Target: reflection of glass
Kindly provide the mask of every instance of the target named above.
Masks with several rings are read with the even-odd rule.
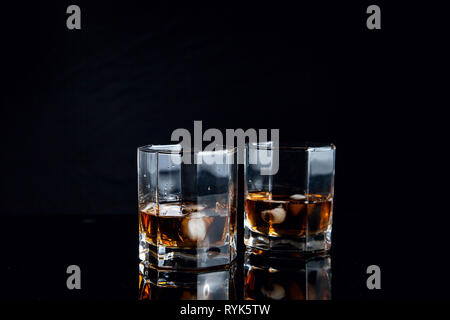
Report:
[[[331,300],[331,259],[329,255],[313,257],[308,259],[286,257],[286,260],[278,255],[276,258],[266,257],[260,254],[253,254],[247,252],[245,258],[244,298],[247,300]]]
[[[138,148],[138,185],[139,207],[139,234],[140,238],[139,253],[140,260],[158,267],[194,269],[229,264],[236,256],[236,172],[235,149],[231,148],[220,150],[195,152],[181,149],[181,145],[156,146],[150,145]]]
[[[247,144],[245,171],[246,180],[245,199],[245,244],[249,247],[265,250],[286,252],[307,253],[323,252],[329,250],[331,246],[332,216],[333,208],[334,180],[335,150],[334,145],[307,145],[299,147],[275,147],[270,143]],[[278,168],[271,173],[269,168]]]
[[[226,300],[235,299],[235,287],[236,265],[234,264],[218,269],[213,270],[209,269],[195,271],[163,270],[152,267],[146,267],[142,262],[139,266],[139,300]]]

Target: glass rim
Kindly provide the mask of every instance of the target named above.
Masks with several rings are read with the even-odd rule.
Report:
[[[265,142],[256,142],[246,143],[246,148],[261,150],[277,150],[300,151],[304,151],[308,150],[317,151],[321,151],[336,150],[336,147],[334,143],[312,142],[304,142],[297,145],[279,145],[275,147],[272,140]]]
[[[188,153],[197,154],[216,153],[223,152],[231,154],[237,152],[237,147],[233,147],[224,145],[215,145],[213,150],[203,150],[183,149],[181,144],[171,144],[163,145],[149,144],[147,145],[141,146],[137,148],[138,152],[150,153],[173,154],[179,154]]]

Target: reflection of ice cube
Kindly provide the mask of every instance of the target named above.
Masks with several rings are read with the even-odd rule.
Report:
[[[262,288],[261,289],[261,293],[262,291],[263,295],[270,299],[276,300],[280,300],[284,298],[286,296],[286,292],[284,288],[284,287],[277,283],[273,283],[270,289]]]
[[[291,194],[290,199],[295,200],[305,200],[306,198],[307,197],[301,194],[295,194],[293,195],[292,196]]]
[[[229,287],[228,283],[230,278],[230,274],[228,270],[225,271],[211,272],[199,275],[198,279],[197,296],[197,300],[212,300],[210,299],[219,300],[229,299]]]

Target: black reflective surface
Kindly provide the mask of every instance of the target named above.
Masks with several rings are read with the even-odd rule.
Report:
[[[1,281],[0,298],[47,300],[45,299],[115,299],[136,300],[140,298],[149,299],[139,288],[139,276],[137,215],[129,215],[89,217],[71,216],[56,216],[5,218],[1,226],[0,240],[3,246],[0,275]],[[178,275],[178,279],[188,282],[189,289],[153,290],[156,299],[194,299],[198,298],[233,299],[253,298],[258,299],[366,299],[420,297],[445,293],[445,286],[440,289],[424,290],[433,287],[430,281],[426,286],[417,280],[409,286],[404,286],[403,278],[412,274],[421,275],[404,267],[400,273],[393,274],[399,260],[391,261],[375,256],[371,257],[363,251],[355,251],[345,247],[346,237],[335,237],[331,256],[295,263],[278,260],[265,260],[258,257],[245,257],[242,249],[232,272],[217,270],[203,272],[199,277],[186,280],[185,276]],[[366,267],[371,264],[379,264],[382,270],[382,290],[368,290],[366,286]],[[66,270],[69,265],[78,265],[81,269],[81,290],[68,290],[66,285],[67,275]],[[177,275],[162,272],[158,277],[177,281]],[[217,281],[229,284],[229,291],[223,291],[224,287],[217,285]],[[427,273],[432,278],[438,275]],[[200,286],[192,287],[197,282]]]
[[[283,258],[277,257],[270,257],[245,251],[242,255],[245,263],[235,261],[232,265],[193,271],[169,270],[156,269],[150,266],[146,267],[142,262],[139,266],[139,300],[234,300],[238,299],[253,300],[331,300],[331,257],[327,255],[312,257],[306,259],[287,257]]]
[[[331,258],[329,255],[323,255],[306,258],[279,257],[266,257],[263,255],[246,252],[244,258],[244,299],[251,300],[330,300],[332,287]]]

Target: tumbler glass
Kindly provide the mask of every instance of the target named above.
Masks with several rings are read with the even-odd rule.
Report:
[[[138,194],[139,216],[139,257],[144,264],[162,268],[193,269],[217,266],[231,263],[236,256],[236,179],[237,169],[235,148],[219,147],[212,151],[197,151],[185,150],[179,145],[149,145],[138,148]]]
[[[295,147],[279,147],[270,142],[265,143],[252,143],[246,145],[245,176],[246,185],[245,192],[245,241],[246,246],[262,250],[275,252],[290,252],[306,254],[321,252],[329,250],[331,246],[335,161],[335,146],[331,144],[306,144]]]

